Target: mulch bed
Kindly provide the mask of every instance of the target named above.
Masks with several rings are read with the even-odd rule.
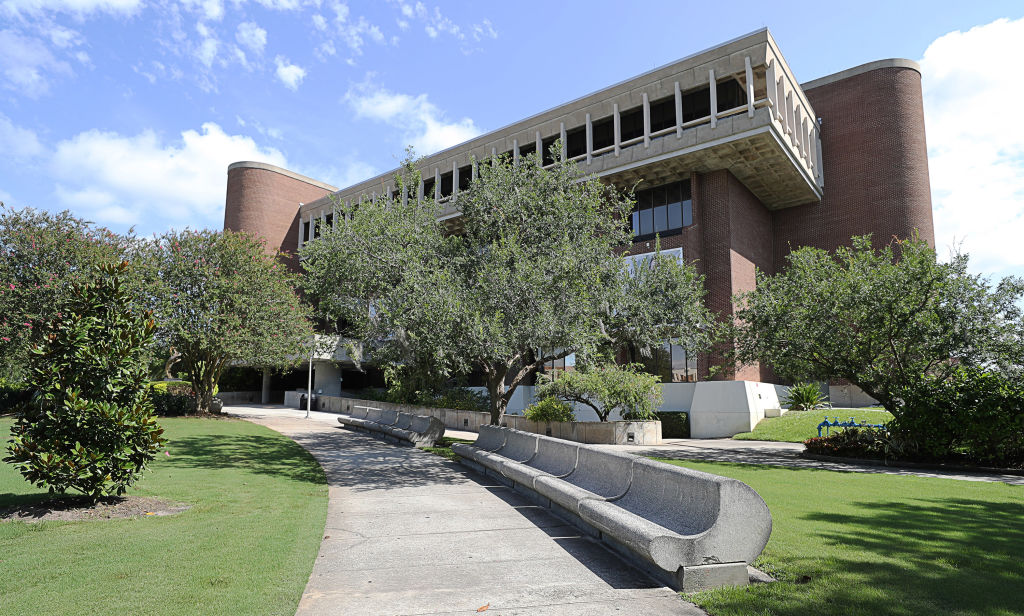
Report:
[[[28,505],[0,508],[0,522],[13,521],[29,522],[102,520],[175,515],[189,509],[189,505],[157,498],[133,496],[107,497],[91,505],[82,497],[65,496]]]

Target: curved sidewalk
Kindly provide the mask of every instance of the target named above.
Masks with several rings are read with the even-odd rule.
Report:
[[[969,481],[1000,482],[1012,485],[1024,485],[1024,476],[952,470],[893,467],[809,459],[799,456],[804,449],[803,443],[718,439],[665,439],[660,446],[623,446],[609,445],[608,447],[643,456],[655,457],[805,468],[844,472],[855,472],[951,479]]]
[[[484,613],[506,616],[645,614],[696,616],[705,612],[625,563],[608,550],[512,490],[442,458],[410,448],[391,445],[369,436],[340,429],[334,414],[312,412],[311,420],[304,419],[305,412],[281,407],[235,406],[224,409],[232,415],[265,425],[292,438],[312,453],[326,471],[330,494],[324,539],[297,613],[303,615],[477,614],[480,607],[489,606]]]

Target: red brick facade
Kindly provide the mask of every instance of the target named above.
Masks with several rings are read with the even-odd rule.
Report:
[[[300,203],[311,202],[332,192],[328,186],[281,169],[258,163],[235,163],[228,168],[224,229],[255,232],[266,239],[268,252],[279,250],[294,254],[298,249]]]

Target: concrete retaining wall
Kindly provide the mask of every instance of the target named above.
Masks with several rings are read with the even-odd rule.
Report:
[[[521,416],[505,415],[505,426],[523,431],[551,436],[577,442],[595,444],[654,445],[661,443],[661,421],[636,422],[632,421],[597,422],[533,422]],[[490,425],[490,413],[426,407],[414,405],[327,396],[319,396],[315,405],[318,410],[350,414],[355,406],[366,406],[380,409],[435,417],[441,421],[447,429],[478,432],[481,425]]]
[[[261,392],[257,391],[239,391],[235,392],[219,392],[216,397],[222,400],[225,405],[248,404],[257,404],[261,402]]]

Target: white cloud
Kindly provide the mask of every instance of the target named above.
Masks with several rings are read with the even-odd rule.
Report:
[[[8,117],[0,112],[0,152],[4,157],[19,160],[29,159],[38,156],[44,151],[34,131],[14,125]]]
[[[196,25],[196,30],[202,39],[195,49],[194,53],[197,59],[208,69],[212,67],[213,63],[216,58],[220,44],[212,30],[202,23]]]
[[[934,40],[921,58],[926,123],[937,248],[942,255],[957,242],[971,257],[972,269],[979,272],[1024,274],[1024,179],[1024,123],[1015,118],[1011,106],[1024,98],[1024,88],[1016,55],[1012,53],[1024,38],[1024,19],[1013,21],[1001,19],[965,32],[955,31]],[[1000,111],[1002,105],[1011,105],[1005,113]]]
[[[45,12],[66,12],[84,15],[96,12],[131,14],[138,10],[142,4],[141,0],[3,0],[0,5],[6,12],[17,14],[35,14]]]
[[[306,70],[299,66],[291,63],[284,57],[279,55],[275,59],[277,77],[285,86],[293,91],[297,91],[299,86],[306,75]]]
[[[243,22],[238,25],[235,37],[240,44],[257,54],[261,54],[266,46],[267,38],[267,31],[254,22]]]
[[[134,136],[123,136],[117,133],[92,130],[58,143],[51,163],[57,196],[63,206],[82,211],[102,224],[130,225],[142,223],[155,229],[167,224],[219,227],[223,224],[223,208],[227,165],[240,160],[255,160],[286,167],[288,162],[279,150],[260,146],[248,136],[226,134],[216,123],[204,123],[200,131],[186,130],[174,142],[166,142],[154,132],[146,131]]]
[[[471,139],[481,133],[470,118],[463,118],[457,121],[448,121],[441,110],[428,100],[426,93],[415,96],[394,92],[378,87],[367,81],[349,90],[345,99],[352,107],[358,116],[385,122],[400,130],[402,139],[422,154],[429,154]]]
[[[327,27],[327,23],[326,19],[323,15],[319,14],[314,14],[312,18],[313,23],[315,28],[320,31],[324,31]]]
[[[4,87],[32,98],[36,98],[49,91],[52,75],[67,75],[72,73],[69,63],[59,60],[51,53],[42,40],[22,35],[12,30],[0,30],[0,71]]]

